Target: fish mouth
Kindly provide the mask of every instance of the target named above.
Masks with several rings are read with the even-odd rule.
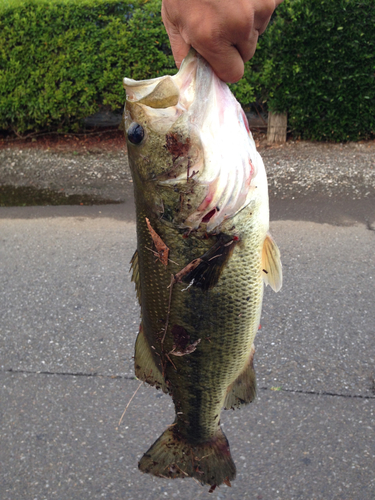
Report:
[[[226,84],[219,79],[208,64],[195,50],[191,49],[176,75],[141,81],[124,78],[124,85],[128,103],[140,105],[145,113],[150,130],[166,135],[166,141],[177,120],[183,115],[190,138],[190,147],[200,153],[193,155],[193,163],[187,153],[185,158],[188,171],[178,169],[178,175],[166,176],[157,180],[160,184],[180,187],[189,181],[189,176],[193,173],[195,182],[203,187],[204,196],[196,200],[184,219],[184,225],[192,230],[198,229],[204,223],[206,232],[217,232],[218,226],[248,205],[254,195],[255,179],[258,171],[263,165],[254,143],[245,114]],[[181,164],[184,159],[183,155],[178,157]]]
[[[173,76],[168,75],[151,79],[138,81],[128,78],[123,78],[123,85],[126,91],[127,97],[127,102],[137,102],[137,104],[141,104],[154,109],[164,109],[174,106],[180,106],[187,110],[190,106],[194,99],[194,84],[197,66],[200,57],[193,48],[191,49],[181,65],[179,72]]]

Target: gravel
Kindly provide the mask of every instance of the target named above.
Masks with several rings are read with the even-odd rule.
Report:
[[[3,185],[26,186],[33,186],[38,188],[64,191],[66,195],[79,194],[86,194],[116,201],[124,201],[132,181],[126,154],[122,151],[86,153],[64,152],[59,152],[40,149],[25,149],[10,148],[0,150],[0,181]]]
[[[270,190],[274,196],[285,197],[300,197],[316,192],[329,196],[336,195],[349,196],[354,199],[373,196],[375,192],[375,141],[341,144],[319,143],[300,141],[290,141],[283,145],[268,147],[261,144],[259,150],[264,160],[268,175]],[[124,201],[131,191],[131,177],[126,152],[118,149],[110,152],[98,149],[86,152],[65,152],[50,150],[9,147],[0,150],[0,183],[4,185],[25,186],[62,190],[67,194],[87,194],[117,201]]]
[[[344,195],[357,199],[370,196],[375,194],[375,141],[363,143],[333,144],[306,142],[289,142],[281,147],[260,151],[267,169],[269,188],[274,196],[289,197],[305,195],[315,192],[330,196]]]

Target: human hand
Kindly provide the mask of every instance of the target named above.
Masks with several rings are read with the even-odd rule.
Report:
[[[169,37],[175,62],[178,68],[192,45],[208,62],[220,79],[226,82],[232,83],[237,82],[244,74],[244,63],[253,57],[259,35],[264,31],[274,10],[284,0],[162,0],[162,18]]]

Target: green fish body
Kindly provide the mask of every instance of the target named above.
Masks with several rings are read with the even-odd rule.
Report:
[[[125,120],[129,160],[134,184],[137,224],[137,250],[132,260],[133,277],[140,302],[142,319],[135,349],[135,372],[137,377],[171,395],[176,409],[176,419],[144,455],[139,464],[140,470],[162,477],[194,477],[204,484],[214,486],[230,482],[235,476],[235,468],[226,438],[220,427],[221,408],[236,408],[253,401],[256,390],[255,374],[253,368],[254,338],[259,326],[264,282],[279,291],[282,279],[279,251],[268,233],[269,217],[266,172],[248,128],[243,112],[227,86],[217,78],[207,63],[192,50],[184,61],[178,74],[141,82],[125,79],[124,83],[127,93]]]

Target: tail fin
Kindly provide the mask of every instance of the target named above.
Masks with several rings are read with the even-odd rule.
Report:
[[[195,444],[191,444],[184,438],[172,426],[167,429],[143,456],[139,463],[139,469],[143,472],[152,474],[159,477],[175,478],[194,477],[203,484],[208,484],[214,487],[224,483],[230,486],[230,481],[234,479],[236,474],[236,468],[231,456],[228,442],[220,427],[212,440],[203,443]]]

